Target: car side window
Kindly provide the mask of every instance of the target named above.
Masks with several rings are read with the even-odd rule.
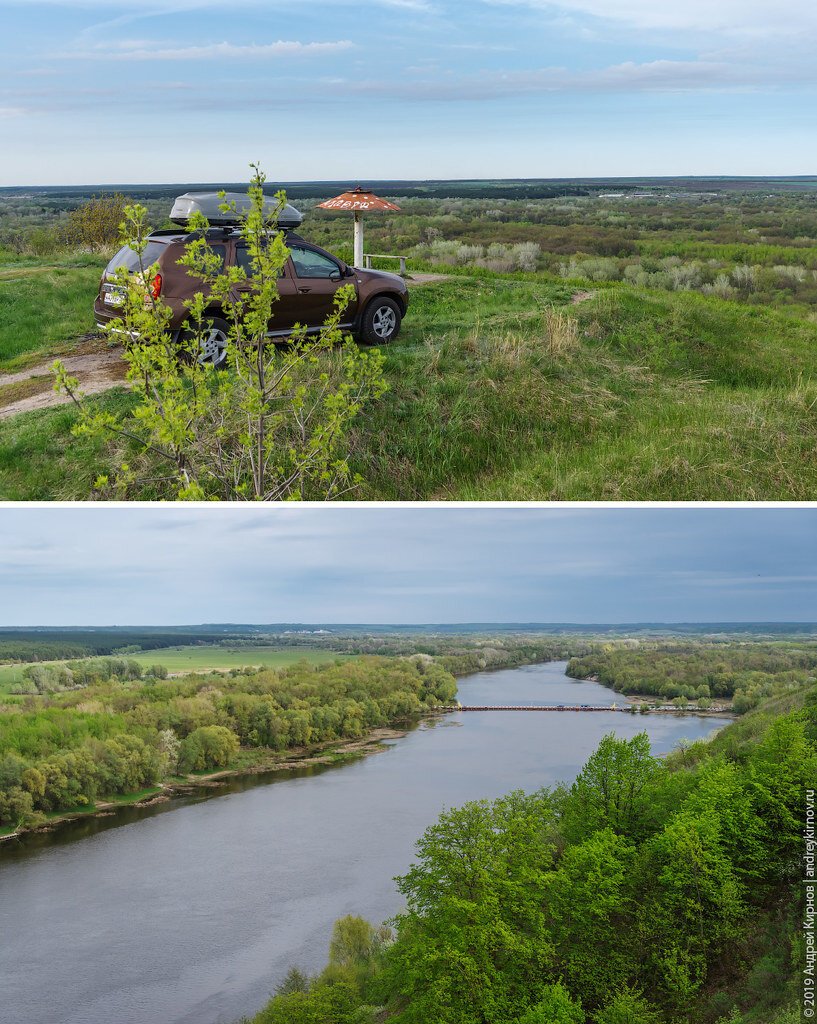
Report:
[[[223,272],[226,259],[226,247],[223,245],[219,245],[211,245],[211,249],[214,255],[216,255],[220,260],[220,265],[219,272]]]
[[[223,272],[226,259],[226,247],[223,245],[216,244],[210,246],[211,249],[214,255],[218,257],[220,261],[220,265],[218,268],[219,273]]]
[[[236,264],[243,269],[248,277],[254,276],[254,271],[252,259],[246,246],[236,246]],[[278,278],[285,276],[286,270],[285,265],[279,271]]]
[[[338,263],[329,257],[313,250],[292,246],[291,251],[291,257],[297,278],[330,278],[339,276],[340,270]]]

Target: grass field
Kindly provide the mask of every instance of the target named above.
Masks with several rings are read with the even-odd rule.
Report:
[[[181,646],[133,654],[126,657],[139,662],[145,668],[155,665],[163,665],[171,673],[206,672],[212,670],[226,670],[248,666],[264,665],[270,668],[282,668],[304,659],[313,664],[323,664],[341,660],[348,660],[352,656],[337,654],[330,651],[295,647],[281,649],[265,646],[228,647],[216,646]],[[21,680],[25,664],[0,666],[0,695],[9,693],[15,684]],[[64,662],[44,662],[41,664],[61,664]]]
[[[278,649],[267,646],[228,647],[224,646],[201,647],[197,646],[182,646],[128,655],[146,668],[158,664],[163,665],[171,673],[205,672],[212,669],[223,670],[264,664],[267,668],[282,668],[304,659],[313,664],[326,664],[339,660],[349,660],[349,656],[324,650],[301,648],[288,648]]]
[[[655,291],[619,284],[603,286],[575,306],[570,300],[589,285],[542,274],[507,275],[479,270],[411,290],[409,312],[398,340],[385,349],[388,392],[359,420],[352,441],[352,465],[365,481],[354,497],[372,500],[484,499],[601,500],[810,500],[817,494],[817,386],[814,375],[817,324],[784,312],[690,292]],[[75,415],[70,406],[18,415],[0,423],[0,500],[88,499],[93,493],[93,480],[111,464],[100,441],[70,436]],[[133,397],[118,389],[94,400],[95,406],[115,413],[132,407]],[[0,371],[9,345],[0,324]],[[138,497],[163,498],[163,492],[144,490]],[[125,453],[133,465],[139,456],[135,449]],[[43,350],[54,343],[42,335]]]
[[[409,338],[386,353],[391,388],[359,434],[360,457],[355,467],[365,477],[365,498],[411,499],[680,500],[812,499],[817,491],[817,389],[814,377],[817,326],[777,312],[690,293],[651,292],[629,287],[606,288],[563,313],[575,319],[575,335],[551,354],[547,304],[564,302],[569,287],[559,282],[461,278],[422,290],[411,310],[424,339]]]
[[[50,356],[65,353],[67,340],[94,329],[92,305],[105,259],[90,255],[68,255],[61,259],[44,261],[33,259],[12,262],[7,259],[0,259],[0,306],[4,310],[0,327],[0,370],[7,372],[23,369]]]
[[[7,694],[11,691],[11,688],[22,679],[22,673],[25,665],[4,665],[0,667],[0,695]]]

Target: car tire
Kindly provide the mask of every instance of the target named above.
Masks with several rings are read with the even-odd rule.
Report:
[[[361,340],[367,344],[388,344],[399,332],[402,317],[399,306],[395,301],[385,296],[374,297],[365,310],[361,323],[360,334]]]
[[[190,347],[190,343],[195,341],[198,332],[193,328],[189,327],[184,330],[181,337],[182,347],[180,351],[180,361],[190,364],[195,358],[200,364],[211,363],[216,369],[223,370],[228,368],[228,352],[227,348],[230,328],[228,323],[224,319],[211,317],[202,322],[201,338],[199,342],[201,351],[198,357]]]

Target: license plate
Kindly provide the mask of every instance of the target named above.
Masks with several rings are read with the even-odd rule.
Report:
[[[103,302],[108,305],[117,306],[122,304],[124,296],[121,292],[105,292],[103,296]]]

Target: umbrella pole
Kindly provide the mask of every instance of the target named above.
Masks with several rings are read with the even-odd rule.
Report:
[[[362,219],[359,212],[355,209],[354,214],[354,266],[362,269],[364,264],[363,241]]]

